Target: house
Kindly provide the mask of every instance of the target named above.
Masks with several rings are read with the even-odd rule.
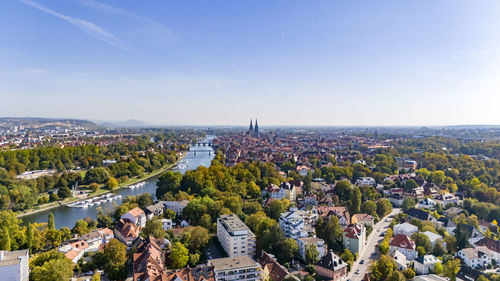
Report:
[[[164,204],[161,202],[148,206],[146,208],[146,216],[148,220],[154,219],[152,218],[158,216],[163,215],[164,209]]]
[[[398,235],[400,234],[408,236],[410,236],[414,233],[418,232],[418,227],[412,224],[405,222],[406,223],[398,224],[393,226],[393,231],[394,235]]]
[[[434,233],[430,231],[426,231],[422,233],[427,236],[429,239],[432,247],[434,247],[436,243],[436,242],[441,241],[443,246],[446,248],[446,244],[442,236],[438,234]]]
[[[305,258],[306,253],[307,245],[313,245],[315,246],[318,253],[318,259],[321,259],[327,252],[327,248],[326,244],[324,240],[316,237],[301,237],[296,240],[298,245],[299,250],[298,248],[299,255],[302,261],[306,261],[306,256]]]
[[[276,199],[281,199],[285,198],[289,200],[290,202],[294,202],[296,199],[297,192],[300,187],[301,186],[297,186],[291,181],[289,182],[284,182],[279,186],[277,186],[273,184],[269,184],[262,192],[262,196],[264,196],[268,195],[269,198]],[[300,183],[304,184],[300,181]]]
[[[29,250],[8,251],[0,250],[0,275],[2,280],[23,281],[29,281]]]
[[[473,281],[477,280],[481,276],[487,277],[484,273],[480,271],[467,266],[462,266],[456,276],[456,281]]]
[[[428,274],[432,272],[434,272],[434,268],[437,262],[442,262],[433,255],[425,255],[423,256],[417,257],[417,258],[413,260],[415,272],[420,275]]]
[[[353,224],[357,223],[362,224],[366,227],[369,228],[367,227],[373,226],[374,222],[374,220],[373,216],[366,214],[354,214],[351,218],[351,223]]]
[[[440,217],[440,218],[436,220],[436,228],[442,227],[443,228],[450,234],[454,234],[453,233],[456,228],[456,224],[453,221],[452,219],[445,217]]]
[[[256,249],[256,237],[250,229],[234,214],[222,215],[217,219],[217,238],[229,257],[233,257],[249,255],[254,256]]]
[[[455,230],[454,232],[456,233],[459,230],[465,233],[466,233],[467,237],[470,237],[469,242],[469,243],[473,244],[478,241],[485,237],[484,236],[480,231],[473,226],[466,224],[459,224]]]
[[[432,199],[428,198],[425,198],[419,202],[418,207],[428,209],[433,209],[436,205],[436,201]]]
[[[490,250],[494,255],[494,259],[498,262],[500,261],[500,241],[496,240],[493,239],[488,237],[484,237],[474,243],[474,246],[478,247],[479,246],[484,246]]]
[[[316,206],[316,211],[319,217],[322,217],[324,220],[328,220],[329,217],[333,215],[337,216],[339,220],[339,224],[343,227],[346,227],[350,222],[350,214],[347,209],[347,208],[343,206],[339,207],[318,206],[317,208]]]
[[[392,238],[392,239],[389,244],[391,253],[397,250],[404,254],[406,256],[407,260],[411,261],[417,258],[418,254],[414,240],[410,239],[407,235],[401,234],[399,234]]]
[[[410,158],[405,156],[406,157],[395,157],[395,160],[398,166],[398,170],[406,169],[407,170],[411,170],[413,171],[417,169],[417,162],[414,160]]]
[[[133,223],[137,226],[141,227],[145,227],[147,218],[145,213],[141,208],[137,207],[120,216],[122,220],[127,220]]]
[[[298,166],[297,165],[296,170],[302,177],[306,177],[308,174],[308,173],[311,169],[309,167],[301,165],[302,166]]]
[[[343,261],[340,257],[335,254],[330,250],[327,254],[322,257],[315,265],[316,273],[327,280],[335,281],[339,281],[346,280],[348,272],[347,271],[347,267],[348,267],[347,263]]]
[[[303,199],[303,204],[307,205],[316,206],[318,205],[318,197],[314,194],[312,193],[308,193],[310,194],[305,195]]]
[[[114,229],[114,236],[120,241],[126,245],[126,246],[131,247],[134,241],[139,237],[140,227],[126,219],[120,219],[117,223]]]
[[[376,180],[374,178],[370,177],[361,177],[357,179],[356,180],[355,184],[358,186],[375,186],[376,184]]]
[[[290,211],[286,212],[280,214],[279,223],[280,228],[282,229],[286,237],[289,238],[297,239],[301,237],[306,237],[314,235],[315,230],[312,224],[316,219],[316,214],[307,211],[299,210],[295,208],[291,208]]]
[[[390,254],[396,263],[397,267],[398,270],[402,271],[407,269],[407,260],[405,255],[399,251],[397,249]]]
[[[343,234],[343,245],[344,249],[349,249],[354,255],[357,253],[361,253],[364,246],[366,242],[366,230],[364,225],[360,224],[350,224],[344,229]]]
[[[73,242],[69,244],[59,247],[58,251],[64,253],[66,257],[76,264],[83,256],[84,254],[85,253],[89,251],[89,245],[86,241],[82,240],[74,242]]]
[[[481,268],[486,267],[491,264],[494,259],[495,261],[495,254],[486,247],[484,246],[480,246],[473,248],[466,248],[458,251],[456,255],[461,258],[462,261],[468,266],[472,268]]]
[[[451,204],[458,205],[460,201],[458,197],[450,193],[444,193],[439,195],[435,198],[442,206],[446,206],[447,204]]]
[[[427,221],[432,219],[433,217],[427,212],[419,209],[413,208],[403,212],[411,218],[417,219],[423,221]]]
[[[184,208],[189,204],[189,200],[183,200],[181,201],[163,201],[163,203],[166,209],[170,209],[174,211],[177,215],[181,215]]]
[[[272,255],[264,251],[260,251],[256,259],[257,263],[261,264],[262,270],[262,280],[266,280],[281,281],[288,277],[294,278],[286,268],[277,262],[276,258]]]
[[[88,252],[98,251],[101,247],[103,245],[107,244],[110,240],[114,238],[114,234],[112,230],[108,228],[100,228],[102,229],[97,229],[91,232],[81,236],[79,239],[81,241],[85,241],[89,246]]]
[[[136,253],[133,254],[133,281],[152,280],[163,280],[162,277],[166,272],[165,258],[164,253],[161,247],[154,238],[148,237],[140,242],[137,248]]]
[[[413,281],[448,281],[449,279],[441,277],[437,275],[433,274],[428,274],[430,275],[423,275],[415,276],[413,279]]]
[[[260,264],[256,262],[248,255],[243,255],[239,256],[233,257],[214,259],[210,260],[208,262],[209,265],[213,266],[216,280],[218,281],[237,280],[255,281],[262,280],[262,268]]]
[[[173,228],[173,223],[171,219],[163,219],[161,220],[162,224],[164,230],[167,231]]]
[[[494,226],[493,224],[487,221],[480,219],[478,221],[478,226],[480,231],[484,233],[493,225]]]
[[[215,281],[215,275],[213,270],[213,266],[209,265],[198,265],[193,268],[188,267],[176,270],[169,271],[162,275],[161,281],[185,281],[183,280],[190,281]]]

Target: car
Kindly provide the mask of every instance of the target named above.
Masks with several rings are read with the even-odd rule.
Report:
[[[360,270],[358,270],[360,269],[356,270],[355,274],[360,274]]]
[[[499,273],[500,273],[500,269],[497,269],[496,272]]]
[[[364,264],[364,262],[366,261],[362,260],[361,259],[360,264]]]
[[[372,256],[376,255],[376,252],[374,250],[371,254]]]

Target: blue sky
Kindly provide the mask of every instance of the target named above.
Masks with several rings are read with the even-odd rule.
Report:
[[[17,116],[66,117],[99,120],[118,120],[137,119],[160,125],[246,125],[251,117],[258,117],[260,125],[419,125],[500,124],[500,1],[433,0],[394,1],[313,1],[225,0],[208,1],[10,0],[0,3],[0,116]]]

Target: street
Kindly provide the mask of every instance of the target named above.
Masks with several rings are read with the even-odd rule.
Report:
[[[355,261],[351,270],[348,275],[348,280],[357,281],[362,280],[370,265],[372,261],[375,256],[372,256],[372,253],[377,251],[375,247],[378,243],[382,241],[384,237],[380,235],[383,234],[384,236],[394,216],[401,212],[401,209],[395,207],[392,212],[387,216],[383,218],[377,223],[373,227],[372,233],[368,236],[366,240],[367,242],[361,253],[359,254],[359,258]],[[360,260],[364,260],[364,264],[360,264]],[[354,273],[359,269],[359,274]]]

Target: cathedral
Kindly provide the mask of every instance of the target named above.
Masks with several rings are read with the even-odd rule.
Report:
[[[253,126],[252,119],[250,121],[250,125],[248,131],[248,135],[251,137],[259,137],[259,131],[257,119],[255,121],[255,126]]]

